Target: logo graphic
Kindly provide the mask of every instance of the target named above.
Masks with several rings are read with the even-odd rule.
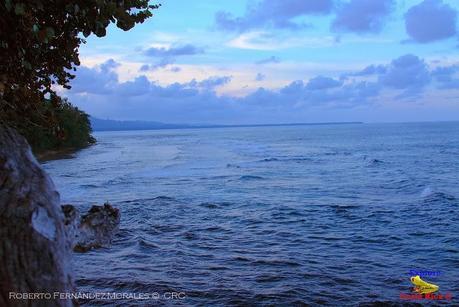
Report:
[[[439,286],[435,285],[436,284],[429,283],[421,279],[419,275],[415,275],[417,276],[411,277],[411,283],[415,286],[414,290],[418,293],[423,294],[433,293],[439,290]]]
[[[445,300],[452,301],[452,294],[449,292],[443,294],[439,292],[440,287],[437,285],[422,279],[426,277],[428,278],[437,277],[441,275],[440,271],[419,271],[411,270],[410,273],[417,273],[415,276],[411,275],[410,280],[414,288],[412,288],[413,292],[409,293],[400,293],[400,300]]]

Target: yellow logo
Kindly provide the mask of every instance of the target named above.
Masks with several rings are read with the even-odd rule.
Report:
[[[433,293],[439,290],[439,286],[427,282],[421,279],[419,275],[415,275],[417,276],[411,277],[411,282],[415,287],[415,291],[421,294],[424,294]]]

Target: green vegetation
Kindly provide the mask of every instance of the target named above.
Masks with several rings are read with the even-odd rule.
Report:
[[[159,8],[159,5],[149,5],[148,0],[101,1],[97,0],[80,1],[42,0],[0,0],[0,63],[0,121],[16,128],[38,149],[87,143],[90,129],[86,114],[73,107],[66,101],[58,97],[55,91],[56,85],[69,89],[69,81],[75,77],[72,73],[80,63],[78,51],[80,45],[86,42],[84,38],[92,34],[101,37],[106,36],[106,28],[112,23],[126,31],[152,16],[152,10]]]
[[[49,125],[37,125],[23,124],[16,125],[17,130],[27,139],[32,148],[35,153],[40,153],[51,150],[72,149],[76,149],[83,148],[95,143],[95,139],[91,135],[92,130],[88,114],[80,110],[65,99],[63,99],[55,107],[50,100],[44,100],[41,111],[36,115],[46,118],[52,118],[55,122]],[[39,119],[33,119],[33,121],[39,121]]]

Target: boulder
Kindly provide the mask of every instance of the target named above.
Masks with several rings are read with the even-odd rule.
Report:
[[[119,210],[107,203],[102,206],[92,206],[90,210],[84,215],[80,217],[79,211],[73,205],[67,205],[61,206],[65,216],[65,224],[68,234],[72,239],[72,246],[74,251],[79,252],[85,252],[95,248],[108,247],[111,245],[113,237],[119,228],[120,216]]]
[[[64,214],[64,224],[67,235],[68,236],[70,241],[71,249],[73,249],[76,243],[76,238],[80,221],[80,213],[77,208],[76,208],[72,205],[62,205],[61,207]]]
[[[70,293],[75,291],[71,267],[71,242],[64,227],[64,215],[60,207],[60,197],[51,179],[42,169],[34,157],[25,139],[12,129],[0,124],[0,306],[73,306],[74,302],[69,299],[62,300],[53,296],[49,299],[38,299],[34,300],[18,299],[17,293]]]

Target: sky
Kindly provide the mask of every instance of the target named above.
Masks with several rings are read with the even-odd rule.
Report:
[[[457,18],[459,6],[458,0],[234,0],[230,2],[221,0],[158,0],[150,4],[162,3],[161,9],[154,11],[154,16],[126,33],[110,25],[105,38],[89,37],[80,50],[81,63],[69,90],[60,89],[61,94],[90,115],[104,119],[157,121],[167,123],[210,124],[256,124],[360,121],[365,122],[395,122],[459,120],[459,39]]]

